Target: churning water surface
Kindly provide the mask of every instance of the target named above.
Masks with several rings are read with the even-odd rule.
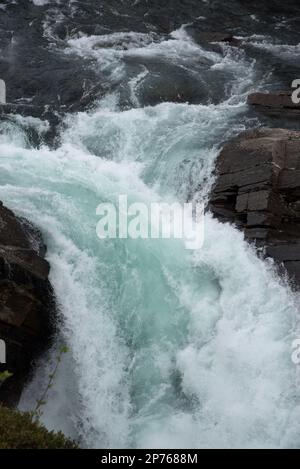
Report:
[[[300,407],[296,368],[291,361],[291,345],[297,330],[298,303],[296,297],[277,275],[271,264],[260,260],[236,229],[213,219],[209,213],[205,216],[205,243],[199,251],[188,251],[180,241],[152,240],[99,240],[96,235],[96,208],[100,202],[117,202],[119,194],[127,194],[130,201],[184,201],[194,196],[206,200],[212,183],[215,159],[222,141],[256,123],[246,116],[245,98],[248,92],[261,86],[264,79],[256,69],[255,60],[247,58],[241,49],[220,45],[220,51],[208,51],[197,45],[181,27],[168,38],[149,33],[115,33],[98,36],[84,35],[66,40],[64,53],[91,59],[95,69],[111,89],[89,111],[67,116],[56,148],[31,146],[27,135],[29,127],[42,134],[48,125],[38,119],[16,118],[2,128],[0,139],[0,199],[19,214],[25,216],[40,228],[48,247],[47,258],[51,265],[50,278],[55,290],[62,320],[57,341],[64,340],[70,352],[64,357],[43,411],[42,419],[49,428],[61,429],[87,447],[182,447],[300,447]],[[44,386],[51,368],[50,358],[56,354],[55,345],[48,356],[40,361],[33,380],[24,393],[20,407],[32,409]],[[195,86],[195,103],[186,103],[184,94],[178,103],[168,101],[168,93],[174,84],[187,82],[187,89]],[[157,93],[166,94],[166,102],[160,102]],[[211,98],[204,102],[200,91]]]

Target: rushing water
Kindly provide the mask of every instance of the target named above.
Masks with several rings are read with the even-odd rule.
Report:
[[[271,264],[260,260],[235,228],[205,216],[205,242],[201,251],[187,251],[181,242],[161,240],[99,240],[96,235],[96,208],[100,202],[117,202],[119,194],[128,194],[129,201],[183,201],[192,196],[206,199],[213,180],[214,163],[221,142],[258,122],[246,112],[245,97],[250,90],[262,87],[267,78],[243,50],[225,45],[218,51],[209,51],[197,45],[182,27],[166,37],[152,33],[114,32],[103,35],[82,35],[67,39],[62,53],[91,60],[95,71],[110,88],[91,110],[66,116],[57,147],[32,146],[28,137],[30,128],[42,136],[48,125],[39,119],[15,117],[1,124],[0,147],[0,200],[41,228],[48,248],[47,257],[51,265],[51,281],[55,290],[62,320],[57,344],[63,339],[70,351],[63,359],[41,418],[49,428],[61,429],[88,447],[300,447],[300,403],[296,369],[291,360],[291,345],[297,331],[298,299],[276,274]],[[23,395],[21,408],[32,408],[46,382],[56,350],[56,345],[39,364],[34,378]],[[174,94],[177,85],[185,93],[194,86],[192,102],[170,102],[169,89]],[[46,20],[44,34],[54,36]]]

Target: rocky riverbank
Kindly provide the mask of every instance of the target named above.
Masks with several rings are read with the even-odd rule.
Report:
[[[32,362],[49,342],[53,326],[53,314],[55,310],[54,294],[48,278],[49,272],[49,265],[45,258],[46,249],[39,231],[26,220],[16,217],[13,212],[0,203],[0,339],[4,340],[6,345],[6,363],[0,366],[0,371],[8,370],[14,375],[0,387],[0,403],[10,406],[16,405],[19,399],[25,381],[31,370]]]
[[[273,258],[278,264],[281,271],[288,273],[296,288],[300,288],[300,132],[278,128],[260,128],[242,133],[225,145],[219,155],[216,168],[217,180],[211,195],[210,206],[211,211],[219,220],[233,223],[244,231],[246,239],[255,243],[258,247],[263,249],[265,256]],[[292,103],[289,92],[268,94],[260,93],[251,94],[248,99],[249,104],[257,107],[259,112],[266,112],[286,118],[295,117],[300,111],[300,106]]]

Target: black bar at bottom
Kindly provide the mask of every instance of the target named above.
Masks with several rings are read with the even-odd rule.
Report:
[[[112,450],[4,450],[0,451],[1,469],[6,464],[11,464],[20,463],[23,465],[27,462],[41,464],[57,463],[62,464],[66,463],[67,468],[79,465],[84,469],[94,467],[104,467],[113,466],[120,464],[124,467],[137,467],[146,465],[150,467],[164,464],[171,465],[175,464],[180,465],[198,466],[207,463],[211,464],[215,462],[222,464],[229,460],[235,461],[239,464],[239,468],[246,463],[248,465],[266,458],[269,464],[276,458],[276,464],[281,462],[286,465],[290,457],[294,455],[298,459],[297,453],[286,450],[275,451],[269,450],[237,450],[233,451],[229,450],[166,450],[162,449],[140,450]]]

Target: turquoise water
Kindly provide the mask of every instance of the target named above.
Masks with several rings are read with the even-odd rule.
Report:
[[[68,116],[58,149],[30,148],[23,121],[5,127],[0,137],[0,200],[41,228],[48,247],[47,257],[51,265],[50,278],[55,290],[62,320],[59,336],[69,347],[45,406],[42,419],[49,428],[62,429],[88,447],[299,447],[299,395],[297,389],[297,370],[291,361],[291,344],[296,332],[298,310],[297,299],[276,275],[271,264],[261,261],[234,228],[205,216],[205,240],[203,249],[188,252],[180,240],[98,240],[96,233],[96,207],[102,202],[117,202],[119,194],[127,194],[130,201],[183,201],[192,194],[205,201],[213,179],[213,170],[219,143],[246,125],[243,120],[245,94],[250,88],[244,76],[253,77],[253,65],[230,53],[222,63],[219,56],[211,56],[215,66],[229,68],[233,78],[230,98],[219,105],[195,105],[166,103],[151,107],[120,109],[118,90],[100,101],[92,112]],[[34,378],[23,395],[21,408],[32,408],[46,380],[55,346],[48,357],[41,359]],[[144,46],[144,54],[170,54],[168,44]],[[119,73],[126,73],[116,52],[100,65],[110,74],[110,64],[120,63]],[[188,49],[187,39],[179,37],[174,61]],[[44,127],[41,122],[31,120],[29,124],[43,133]],[[131,87],[138,99],[137,88]]]

